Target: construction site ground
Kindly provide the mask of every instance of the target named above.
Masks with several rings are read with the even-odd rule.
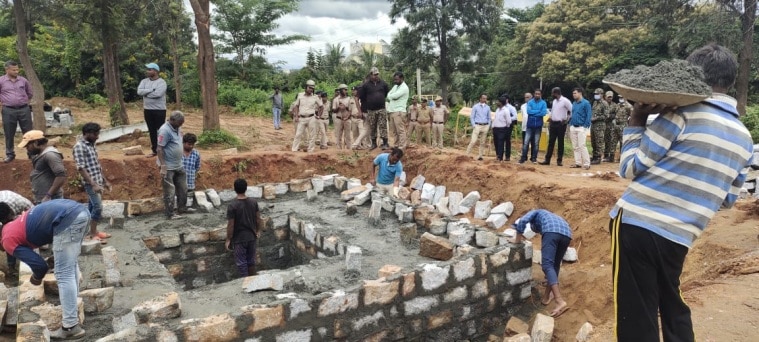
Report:
[[[568,152],[563,167],[516,163],[520,143],[516,138],[511,162],[497,163],[491,147],[483,162],[465,154],[468,136],[455,146],[438,150],[419,145],[408,148],[403,159],[404,169],[410,179],[419,174],[425,175],[427,182],[446,186],[448,191],[479,191],[482,197],[496,203],[512,201],[516,210],[509,223],[532,208],[544,208],[563,216],[571,225],[574,235],[571,245],[578,250],[579,262],[562,265],[560,280],[562,292],[571,309],[556,319],[554,341],[572,341],[583,322],[590,322],[595,328],[592,341],[612,341],[614,313],[612,293],[610,245],[607,214],[630,181],[617,177],[618,164],[607,163],[585,170],[567,168],[574,160]],[[688,255],[681,280],[683,296],[692,309],[695,334],[700,341],[746,341],[754,339],[759,328],[759,202],[750,197],[740,200],[733,209],[719,211]],[[306,176],[308,172],[320,174],[339,174],[370,181],[372,159],[381,151],[339,150],[332,146],[325,150],[317,149],[315,153],[289,152],[295,129],[292,123],[285,123],[282,130],[274,130],[271,119],[237,115],[229,108],[221,107],[221,127],[240,137],[243,142],[237,155],[222,155],[218,152],[229,146],[199,147],[202,163],[196,189],[230,189],[235,178],[244,177],[251,184],[282,182]],[[105,194],[104,199],[126,200],[160,196],[161,190],[155,159],[142,156],[125,156],[121,149],[140,144],[146,154],[150,152],[147,131],[138,136],[98,145],[105,176],[113,185],[113,191]],[[0,165],[0,189],[12,190],[26,196],[31,196],[29,179],[30,165],[23,150],[16,148],[17,161]],[[104,107],[93,107],[76,99],[54,98],[49,101],[54,107],[70,108],[78,126],[90,120],[108,126],[108,110]],[[65,196],[80,201],[87,200],[73,167],[71,150],[76,138],[72,135],[63,137],[57,145],[67,161],[69,180],[64,187]],[[201,109],[187,109],[183,132],[202,133],[203,118]],[[551,307],[543,307],[534,295],[519,314],[528,321],[535,312],[549,312]],[[141,103],[128,104],[128,113],[132,124],[143,120]],[[539,284],[545,277],[536,263],[532,273]],[[0,260],[0,271],[6,267],[4,260]],[[0,338],[12,338],[12,334],[4,333]],[[6,286],[13,286],[12,280],[6,279]],[[119,245],[119,240],[111,240],[110,244]],[[500,335],[503,331],[494,331],[492,335]],[[538,237],[532,241],[539,247]]]

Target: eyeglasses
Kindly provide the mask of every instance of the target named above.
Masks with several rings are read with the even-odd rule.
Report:
[[[380,73],[374,73],[371,75],[376,76],[380,75],[378,74]]]

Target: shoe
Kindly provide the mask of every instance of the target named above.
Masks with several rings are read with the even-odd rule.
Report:
[[[477,157],[479,158],[476,160],[481,161],[483,160],[483,157]]]
[[[530,161],[534,164],[537,164],[537,161],[536,160],[532,160]]]
[[[319,147],[321,148],[319,149],[328,149],[328,147],[323,145]]]
[[[377,148],[378,147],[376,143],[377,142],[372,142],[370,149],[371,150],[373,150]]]
[[[103,239],[111,238],[112,236],[113,235],[100,231],[95,235]]]
[[[180,219],[184,217],[178,214],[174,214],[170,216],[167,216],[167,219],[170,220]]]
[[[13,161],[14,159],[15,161],[15,156],[9,156],[5,158],[3,162],[5,163],[9,163]]]
[[[183,210],[179,211],[178,210],[179,214],[197,213],[197,209],[189,207],[188,207]]]
[[[537,164],[544,165],[550,165],[550,162],[548,161],[544,161]]]
[[[76,340],[80,339],[85,336],[85,330],[81,328],[82,327],[78,324],[73,327],[66,330],[62,327],[50,333],[51,340]]]
[[[583,169],[587,170],[590,169],[590,165],[585,165],[587,166],[583,166]]]
[[[505,161],[510,161],[511,159],[510,158],[506,158]]]
[[[559,167],[563,166],[562,162],[558,161],[557,164],[557,166],[561,166]]]
[[[604,162],[614,162],[614,160],[609,158],[605,158],[601,160]]]
[[[601,159],[592,159],[590,163],[592,165],[597,165],[601,164]]]
[[[578,164],[574,164],[570,166],[568,167],[570,168],[581,168],[582,166]]]
[[[104,245],[105,244],[107,244],[107,240],[97,235],[93,236],[88,236],[85,240],[93,241],[97,241]]]
[[[525,162],[525,160],[521,160],[517,163],[520,164],[524,164]]]

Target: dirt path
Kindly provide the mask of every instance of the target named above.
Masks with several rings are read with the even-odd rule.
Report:
[[[555,341],[573,341],[578,328],[587,320],[596,326],[595,341],[611,341],[611,321],[614,315],[611,295],[611,261],[609,253],[608,212],[629,182],[616,176],[617,165],[611,164],[595,166],[588,172],[568,169],[572,157],[565,158],[565,167],[495,162],[492,153],[482,163],[464,155],[464,145],[439,151],[421,147],[409,149],[403,161],[406,172],[412,177],[421,172],[431,183],[447,185],[447,191],[479,191],[483,197],[494,202],[513,201],[516,216],[538,206],[565,216],[576,234],[571,245],[579,249],[579,262],[562,266],[562,289],[572,309],[556,320]],[[718,212],[687,258],[682,280],[684,296],[691,305],[696,333],[701,341],[746,341],[755,338],[759,318],[759,241],[759,205],[753,200],[741,200],[734,209]],[[270,120],[237,116],[227,109],[221,115],[221,125],[243,139],[245,147],[237,156],[220,157],[214,152],[223,147],[200,150],[203,160],[202,171],[198,179],[198,188],[231,188],[232,181],[241,175],[251,183],[283,181],[299,177],[308,171],[325,174],[337,173],[369,180],[371,160],[378,152],[325,150],[312,154],[288,152],[294,131],[293,124],[286,124],[284,130],[274,131]],[[132,199],[158,196],[160,192],[155,161],[141,156],[123,156],[120,148],[141,144],[146,152],[150,141],[146,137],[99,145],[106,175],[116,188],[104,198]],[[21,156],[15,163],[0,165],[0,189],[11,189],[29,196],[29,163]],[[93,108],[72,99],[52,99],[52,105],[71,108],[77,123],[92,121],[107,124],[106,109]],[[202,116],[199,110],[188,110],[184,131],[198,133],[202,130]],[[76,182],[70,181],[66,186],[66,196],[83,201],[85,196]],[[71,151],[74,138],[67,138],[60,145],[72,176]],[[128,111],[132,122],[142,121],[139,104],[129,104]],[[535,280],[542,281],[542,273],[537,265],[534,270]],[[16,155],[24,156],[19,148]]]

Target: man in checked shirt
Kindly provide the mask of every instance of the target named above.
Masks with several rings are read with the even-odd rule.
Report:
[[[93,240],[99,241],[103,244],[107,243],[106,239],[112,236],[107,233],[98,231],[97,227],[102,215],[102,194],[104,189],[111,191],[111,185],[103,174],[95,144],[99,137],[101,127],[98,123],[88,122],[82,128],[82,135],[73,148],[73,157],[78,171],[83,181],[85,191],[89,198],[89,203],[88,208],[91,216],[90,223],[90,232],[87,238]]]
[[[524,237],[523,234],[528,226],[533,232],[541,234],[541,261],[542,269],[545,274],[547,282],[547,287],[541,302],[544,305],[548,305],[552,300],[556,300],[557,306],[550,313],[551,317],[556,317],[562,314],[569,308],[567,303],[560,294],[559,287],[559,272],[562,260],[572,238],[572,233],[569,224],[561,217],[545,209],[536,209],[530,211],[516,221],[513,227],[518,232],[514,243],[520,243]]]

